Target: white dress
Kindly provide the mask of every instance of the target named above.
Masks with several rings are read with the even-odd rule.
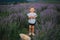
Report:
[[[28,23],[33,24],[36,22],[36,19],[32,19],[34,18],[30,19],[29,18]],[[30,17],[30,16],[37,17],[37,14],[35,13],[28,13],[27,16]]]

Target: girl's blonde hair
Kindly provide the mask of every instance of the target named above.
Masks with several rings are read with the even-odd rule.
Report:
[[[29,8],[29,9],[34,8],[34,9],[36,8],[32,6],[30,7]]]

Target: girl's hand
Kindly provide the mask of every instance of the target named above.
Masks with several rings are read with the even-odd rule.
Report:
[[[28,17],[31,19],[35,19],[37,17],[32,16]]]

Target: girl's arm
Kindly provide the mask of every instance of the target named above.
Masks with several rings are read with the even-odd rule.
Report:
[[[32,19],[30,18],[32,17],[28,16],[29,19]]]
[[[27,18],[31,18],[30,19],[32,18],[33,19],[37,18],[34,16],[31,16]]]

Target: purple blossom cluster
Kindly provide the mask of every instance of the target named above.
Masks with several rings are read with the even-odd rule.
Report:
[[[2,22],[4,22],[4,21],[9,21],[9,22],[12,22],[13,20],[17,20],[18,17],[23,21],[23,19],[26,19],[26,14],[29,12],[28,10],[29,10],[29,7],[33,6],[34,8],[36,8],[36,12],[40,15],[38,18],[40,17],[41,18],[41,23],[44,24],[44,20],[45,22],[48,22],[48,20],[52,21],[51,23],[49,23],[45,25],[49,25],[47,28],[51,26],[52,27],[52,25],[51,24],[52,24],[52,22],[54,22],[53,25],[54,25],[55,22],[54,20],[57,20],[55,19],[58,13],[57,8],[59,8],[60,6],[58,4],[39,4],[39,3],[33,3],[33,4],[29,3],[28,4],[5,5],[3,6],[3,5],[0,5],[1,6],[0,8],[2,12],[6,8],[7,11],[10,12],[9,16],[6,17],[6,18],[2,19]],[[3,7],[2,9],[1,7]],[[43,28],[43,26],[42,27]],[[38,12],[37,12],[38,11]],[[40,20],[40,19],[39,19]],[[53,19],[53,20],[52,20]],[[46,21],[45,21],[46,20]]]
[[[8,13],[9,15],[5,17],[2,18],[0,15],[0,24],[2,25],[3,24],[7,24],[15,22],[20,22],[20,27],[23,26],[23,27],[27,25],[27,19],[28,21],[27,17],[27,13],[29,13],[29,7],[34,6],[32,7],[36,8],[36,12],[38,16],[37,18],[40,23],[36,23],[39,24],[35,26],[42,29],[41,30],[39,29],[36,30],[36,32],[41,31],[46,33],[54,28],[56,24],[57,20],[56,18],[60,12],[60,4],[45,4],[35,3],[31,4],[33,3],[29,3],[27,4],[23,4],[9,5],[0,5],[0,7],[1,11],[0,9],[1,13],[3,10],[3,12],[6,11],[10,12]],[[41,33],[37,33],[37,35],[39,34]],[[58,12],[58,10],[59,10],[59,11]],[[3,13],[3,15],[4,15],[4,14]],[[40,34],[40,36],[41,36],[41,35]]]

